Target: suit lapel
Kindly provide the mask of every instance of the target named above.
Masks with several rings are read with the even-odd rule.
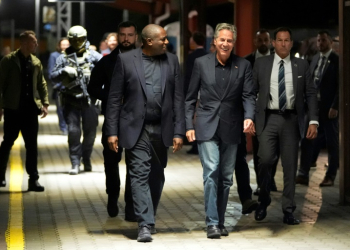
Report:
[[[268,61],[269,61],[266,66],[266,81],[268,84],[263,85],[266,86],[268,88],[266,91],[265,90],[266,94],[265,98],[266,102],[265,106],[266,108],[270,99],[271,78],[273,65],[274,60],[274,56],[273,54],[268,57]]]
[[[236,79],[238,74],[238,72],[237,59],[235,55],[232,55],[232,58],[230,70],[230,76],[228,84],[224,93],[221,99],[225,99],[224,98],[227,94],[231,88],[231,86]]]
[[[332,56],[333,52],[332,51],[327,59],[327,61],[325,63],[324,69],[322,73],[321,80],[322,82],[322,78],[329,66],[333,59],[333,54]]]
[[[298,67],[297,60],[294,58],[292,58],[291,61],[292,72],[293,82],[293,90],[295,98],[296,98],[297,89],[298,85],[297,83],[298,79]]]
[[[315,54],[315,59],[313,60],[312,61],[310,65],[310,73],[313,79],[314,75],[314,72],[318,63],[320,57],[320,53],[319,52],[316,56]]]
[[[146,91],[146,85],[144,72],[142,60],[142,50],[140,49],[138,49],[134,55],[135,60],[133,60],[138,77],[140,81],[142,87],[144,91],[144,93],[148,93]]]
[[[213,89],[214,89],[216,94],[218,98],[220,97],[219,92],[217,88],[218,88],[218,84],[216,82],[215,69],[215,59],[216,53],[211,53],[208,55],[207,72],[209,73],[205,75],[207,75],[209,79],[209,83],[212,83],[213,85]]]
[[[212,83],[216,83],[215,72],[215,57],[216,53],[212,53],[208,55],[208,61],[207,68],[207,72],[209,72],[208,76],[209,78],[209,82]]]
[[[165,57],[161,59],[161,76],[162,92],[162,97],[164,94],[165,86],[166,86],[168,65],[168,61],[167,56],[163,56]]]

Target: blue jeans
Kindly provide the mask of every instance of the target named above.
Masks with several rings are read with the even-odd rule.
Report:
[[[224,143],[216,133],[210,141],[198,141],[198,145],[199,155],[203,169],[204,190],[206,221],[207,226],[212,225],[223,225],[225,220],[225,215],[229,194],[230,188],[233,184],[233,174],[236,160],[237,144],[230,144]]]

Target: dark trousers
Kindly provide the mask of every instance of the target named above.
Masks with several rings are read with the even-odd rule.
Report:
[[[38,109],[30,105],[28,107],[18,110],[4,109],[4,124],[3,128],[4,134],[3,140],[1,144],[0,151],[0,175],[6,176],[5,175],[11,149],[15,141],[18,137],[20,130],[24,140],[26,151],[26,163],[25,161],[26,170],[31,180],[35,180],[39,179],[37,167],[37,161],[38,151],[37,147],[38,123]]]
[[[246,200],[251,199],[252,199],[252,190],[250,186],[250,173],[246,159],[247,152],[246,147],[246,137],[245,133],[242,133],[241,138],[241,143],[238,145],[236,158],[235,173],[236,180],[237,184],[237,189],[241,203],[243,204]]]
[[[258,155],[260,160],[259,165],[259,178],[261,182],[259,200],[263,204],[268,205],[270,201],[270,193],[271,171],[275,162],[278,158],[277,154],[279,149],[281,156],[283,172],[284,185],[282,199],[282,210],[286,213],[291,213],[295,210],[296,206],[294,199],[295,191],[295,182],[298,157],[298,149],[300,137],[297,114],[283,114],[285,115],[273,114],[267,114],[265,127],[263,131],[259,136],[260,145]]]
[[[59,123],[59,127],[62,132],[68,131],[67,130],[67,125],[64,118],[63,111],[63,107],[61,106],[59,94],[57,93],[60,93],[56,90],[55,89],[53,95],[55,98],[56,108],[56,112],[58,116]]]
[[[261,183],[258,176],[259,176],[259,159],[258,155],[259,145],[258,137],[256,136],[252,136],[253,155],[254,166],[254,170],[256,175],[256,180],[258,188],[260,187]],[[279,150],[277,153],[277,159],[274,164],[271,170],[271,180],[274,184],[274,178],[276,173],[279,156]]]
[[[118,154],[109,149],[108,141],[108,137],[104,134],[101,139],[103,147],[104,166],[105,170],[106,182],[106,192],[108,195],[115,196],[118,200],[120,192],[120,184],[119,165],[120,160],[121,162],[123,149],[122,147],[118,147]],[[130,218],[135,218],[134,211],[133,202],[131,188],[130,176],[127,170],[126,177],[124,198],[125,204],[125,217]]]
[[[96,131],[98,124],[98,116],[99,112],[98,108],[94,105],[79,108],[65,103],[64,110],[64,115],[66,122],[68,126],[68,139],[70,159],[73,166],[76,165],[80,165],[81,158],[83,158],[83,162],[85,161],[89,161],[92,152],[95,139],[96,135]],[[81,135],[81,123],[82,124],[83,138],[83,142],[80,141]]]
[[[129,168],[129,172],[131,181],[131,185],[134,204],[134,209],[138,222],[139,226],[148,225],[155,225],[155,216],[165,181],[164,170],[166,166],[168,158],[168,148],[164,146],[161,136],[161,123],[156,124],[145,124],[142,132],[135,146],[130,149],[125,149],[126,159],[126,164]]]
[[[309,173],[311,165],[315,160],[314,156],[318,155],[320,151],[323,144],[322,141],[326,141],[327,148],[328,152],[328,162],[329,166],[326,175],[334,180],[336,176],[339,165],[339,124],[338,119],[331,119],[320,117],[318,130],[319,132],[317,138],[313,140],[309,140],[304,138],[301,143],[300,169],[299,170],[298,175],[306,177],[309,177]]]

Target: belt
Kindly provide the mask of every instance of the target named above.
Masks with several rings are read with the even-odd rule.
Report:
[[[268,114],[274,114],[283,115],[292,114],[296,114],[296,110],[294,109],[287,109],[283,111],[281,110],[267,109],[266,112]]]

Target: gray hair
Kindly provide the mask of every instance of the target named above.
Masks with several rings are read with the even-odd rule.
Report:
[[[220,23],[218,24],[217,25],[215,29],[214,35],[214,39],[216,39],[218,36],[220,31],[224,29],[231,31],[233,34],[233,38],[235,42],[237,38],[237,29],[233,24],[225,23]]]

